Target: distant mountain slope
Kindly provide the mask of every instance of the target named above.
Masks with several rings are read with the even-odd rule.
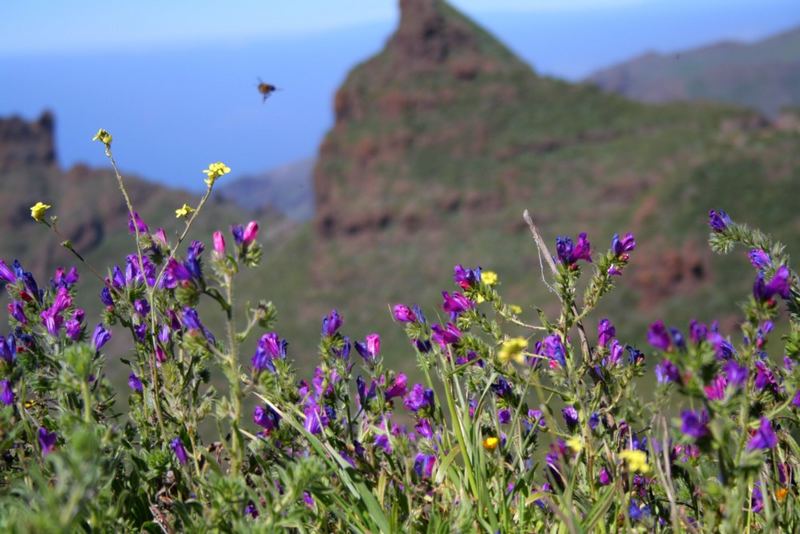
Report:
[[[650,53],[592,74],[588,79],[605,90],[622,94],[633,99],[648,102],[662,102],[678,100],[702,100],[723,102],[751,107],[771,116],[776,115],[783,107],[800,105],[800,27],[751,44],[725,42],[676,54],[664,54]]]
[[[220,191],[221,196],[249,210],[256,211],[271,209],[295,221],[304,221],[313,218],[314,206],[312,175],[315,161],[312,157],[293,162],[260,174],[244,177],[221,184]]]

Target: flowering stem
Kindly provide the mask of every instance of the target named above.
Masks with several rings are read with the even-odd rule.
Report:
[[[166,434],[161,407],[161,395],[155,359],[156,344],[155,323],[155,309],[151,317],[153,351],[149,354],[148,363],[152,384],[152,392],[155,411],[162,439],[166,439]],[[120,190],[124,198],[134,230],[137,253],[140,271],[144,277],[145,272],[142,253],[139,228],[134,216],[134,209],[126,188],[122,177],[112,153],[110,146],[107,143],[105,152],[112,165],[118,184]],[[150,306],[154,309],[154,291],[158,284],[154,284],[151,288],[149,292],[148,298]]]
[[[229,369],[228,376],[230,388],[230,399],[232,408],[231,419],[231,472],[238,473],[241,469],[243,458],[242,441],[239,428],[239,424],[241,417],[241,396],[238,363],[238,347],[235,329],[233,303],[233,281],[231,275],[225,275],[225,282],[226,296],[228,305],[226,316],[226,321],[228,341],[228,362]]]

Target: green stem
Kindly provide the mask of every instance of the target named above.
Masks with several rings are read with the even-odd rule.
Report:
[[[228,352],[229,380],[230,390],[229,395],[232,409],[231,418],[231,471],[235,473],[240,472],[243,461],[242,441],[239,428],[239,424],[241,417],[241,394],[238,364],[238,347],[236,337],[233,304],[233,281],[231,275],[226,275],[225,280],[226,296],[229,307],[227,311],[226,323],[228,342]]]

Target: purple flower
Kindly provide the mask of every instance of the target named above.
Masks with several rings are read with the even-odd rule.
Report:
[[[759,482],[755,483],[752,493],[751,502],[751,506],[754,513],[758,513],[762,511],[764,506],[763,500],[763,496],[761,490],[759,486]]]
[[[14,300],[7,305],[7,309],[10,316],[12,317],[20,323],[24,325],[28,323],[28,320],[24,312],[24,304],[20,301]]]
[[[103,304],[107,307],[113,307],[114,303],[109,287],[105,286],[100,293],[100,299]]]
[[[752,265],[758,270],[762,271],[771,266],[772,262],[770,257],[767,253],[760,249],[754,249],[756,248],[750,250],[749,254],[749,258]]]
[[[606,346],[616,334],[616,330],[612,323],[607,319],[603,319],[599,321],[597,328],[598,336],[598,344],[601,346]]]
[[[699,414],[689,410],[684,410],[681,415],[682,422],[681,427],[681,432],[697,440],[705,437],[709,435],[708,423],[709,419],[707,412],[703,411]]]
[[[322,336],[330,337],[336,334],[338,330],[341,326],[343,321],[336,308],[327,315],[323,317],[322,324]]]
[[[800,389],[798,389],[794,395],[791,404],[796,408],[800,407]]]
[[[329,420],[326,411],[319,406],[320,405],[313,400],[309,400],[306,405],[304,410],[305,420],[304,426],[307,431],[312,434],[317,434],[321,432],[323,426],[326,426]]]
[[[604,466],[600,472],[598,476],[598,483],[602,486],[606,486],[610,484],[612,480],[611,473]]]
[[[573,430],[577,427],[579,420],[579,416],[577,410],[572,406],[568,406],[562,409],[562,414],[564,418],[566,424],[569,430]]]
[[[180,437],[175,437],[170,443],[170,447],[173,451],[180,464],[181,465],[185,465],[188,460],[188,455],[186,450]]]
[[[366,408],[371,400],[376,397],[376,391],[377,383],[373,380],[371,380],[369,390],[367,390],[365,380],[359,375],[356,380],[359,405],[364,409]]]
[[[650,516],[650,510],[649,506],[645,505],[641,505],[636,499],[631,499],[630,501],[628,513],[630,520],[634,522],[637,522],[645,518]]]
[[[414,465],[414,470],[419,477],[424,478],[431,478],[436,459],[435,455],[427,455],[422,453],[418,453],[415,458]]]
[[[135,234],[137,229],[139,233],[148,233],[149,229],[137,212],[133,212],[133,216],[129,215],[128,227],[130,234]]]
[[[237,246],[241,246],[243,243],[244,226],[238,224],[236,225],[232,225],[230,229],[232,234],[234,238],[234,241]]]
[[[42,451],[42,455],[46,456],[54,450],[55,450],[55,447],[57,439],[57,434],[54,432],[49,432],[45,427],[40,427],[38,430],[38,440]]]
[[[778,385],[773,373],[763,361],[755,361],[756,375],[754,382],[755,389],[762,390],[767,388],[774,392],[778,390]]]
[[[96,350],[100,350],[111,338],[111,332],[106,329],[102,323],[98,323],[93,333],[92,338],[92,343],[95,349]]]
[[[430,421],[426,418],[422,418],[415,424],[415,431],[423,437],[429,439],[433,437],[433,430]]]
[[[420,384],[415,384],[405,396],[403,402],[405,407],[409,410],[415,412],[425,408],[432,408],[434,404],[434,393],[432,389],[426,388]]]
[[[395,319],[400,322],[409,323],[413,323],[417,321],[417,317],[415,313],[407,306],[402,304],[398,304],[393,307],[393,315]]]
[[[438,343],[445,350],[448,344],[455,344],[459,342],[462,333],[453,323],[449,322],[443,327],[441,325],[435,324],[431,327],[433,332],[432,337],[433,341]]]
[[[249,516],[254,519],[258,517],[259,513],[257,508],[255,504],[251,501],[250,500],[244,510],[244,515]]]
[[[407,380],[407,376],[403,373],[398,373],[395,377],[391,385],[385,389],[384,394],[385,399],[389,400],[395,397],[400,397],[406,394]]]
[[[735,360],[728,360],[723,369],[729,383],[735,387],[741,387],[746,381],[748,377],[748,371],[747,367],[740,365]]]
[[[313,497],[308,491],[304,491],[303,494],[303,500],[307,507],[311,509],[313,509],[315,505],[315,502]]]
[[[477,286],[481,280],[481,268],[472,269],[464,268],[460,265],[456,265],[454,268],[454,281],[464,290]]]
[[[17,276],[8,266],[3,260],[0,260],[0,281],[13,284],[17,281]]]
[[[73,265],[67,273],[63,267],[58,267],[55,272],[54,276],[51,280],[51,287],[54,289],[61,287],[69,290],[79,279],[79,275],[76,268]]]
[[[2,380],[0,383],[0,400],[3,404],[8,406],[13,404],[15,400],[15,396],[10,382],[9,380]]]
[[[215,344],[215,339],[212,333],[201,323],[196,309],[189,307],[184,307],[182,315],[182,320],[184,328],[189,331],[202,331],[208,342],[212,344]]]
[[[511,421],[511,411],[507,408],[502,408],[498,410],[498,420],[500,424],[509,424]]]
[[[707,337],[708,331],[708,327],[703,323],[701,323],[695,320],[691,320],[689,328],[690,338],[693,343],[698,344],[705,340]]]
[[[137,299],[134,303],[134,309],[138,315],[142,317],[146,317],[150,311],[150,305],[146,300],[142,299]]]
[[[128,384],[131,389],[136,392],[141,393],[143,392],[143,385],[141,381],[135,373],[130,373],[128,380]]]
[[[273,360],[278,359],[282,360],[286,358],[288,344],[286,340],[281,340],[276,332],[265,333],[260,339],[251,361],[254,371],[259,372],[264,370],[275,371]]]
[[[374,439],[374,443],[376,447],[381,448],[388,454],[391,454],[393,449],[392,448],[388,435],[384,434],[377,434]]]
[[[185,264],[179,262],[173,258],[170,258],[165,269],[161,284],[162,288],[173,289],[178,286],[178,282],[188,281],[192,279],[192,274]]]
[[[355,347],[357,351],[367,363],[371,363],[375,361],[376,357],[379,355],[381,342],[379,334],[375,333],[372,333],[367,335],[364,342],[355,342]]]
[[[14,334],[9,334],[7,338],[0,336],[0,358],[6,361],[9,365],[13,364],[16,358],[16,340]]]
[[[491,387],[494,393],[500,398],[504,398],[508,396],[512,393],[512,388],[508,381],[501,376],[499,376],[496,381]]]
[[[732,225],[732,221],[726,212],[722,210],[709,210],[709,225],[713,231],[718,232],[724,232],[731,223]]]
[[[542,340],[542,349],[544,353],[552,362],[556,362],[563,367],[566,366],[566,351],[559,335],[557,334],[551,334]]]
[[[705,394],[709,400],[722,400],[725,395],[725,391],[728,383],[726,376],[720,375],[711,380],[710,384],[704,387]]]
[[[760,425],[748,442],[747,447],[749,450],[762,449],[771,449],[776,447],[778,440],[771,423],[766,417],[762,417],[760,421]]]
[[[604,361],[604,365],[615,366],[620,365],[624,351],[624,347],[617,339],[612,339],[610,346],[610,353],[606,360]]]
[[[558,258],[564,265],[572,266],[576,264],[578,260],[582,259],[591,263],[591,246],[586,233],[579,233],[577,242],[573,243],[572,239],[568,237],[558,237],[556,240],[556,247]]]
[[[655,366],[655,372],[658,383],[665,384],[673,382],[678,383],[680,382],[680,372],[678,366],[668,359],[665,359]]]
[[[614,234],[611,243],[611,249],[615,256],[619,258],[627,259],[627,257],[623,256],[635,249],[636,245],[635,239],[633,234],[629,232],[625,234],[623,238],[620,241],[618,234]]]
[[[651,324],[648,330],[647,336],[648,342],[654,347],[666,351],[670,349],[672,342],[671,337],[664,324],[664,322],[660,320]]]
[[[754,284],[753,293],[756,299],[762,302],[769,301],[775,294],[779,295],[785,299],[790,297],[791,281],[791,274],[787,266],[783,265],[777,269],[771,280],[766,284],[763,273],[759,273]]]
[[[451,319],[455,319],[460,314],[470,309],[474,306],[473,302],[468,299],[462,294],[458,292],[453,292],[452,295],[446,291],[442,291],[443,301],[443,310],[451,314]]]
[[[280,419],[280,415],[269,406],[265,407],[260,406],[256,406],[253,415],[253,421],[258,425],[264,428],[264,432],[268,434],[279,426]]]
[[[83,309],[78,308],[74,312],[70,320],[65,323],[65,330],[69,339],[76,342],[80,337],[83,331],[83,325],[82,323],[85,313]]]
[[[187,258],[184,264],[185,267],[193,278],[198,279],[202,278],[202,270],[200,260],[200,256],[204,250],[204,244],[200,241],[194,240],[188,248],[187,251]]]

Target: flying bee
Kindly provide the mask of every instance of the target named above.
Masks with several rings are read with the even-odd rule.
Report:
[[[262,101],[264,102],[271,96],[274,91],[280,90],[276,86],[266,83],[259,79],[259,84],[258,82],[257,88],[258,92],[262,95],[263,99]]]

